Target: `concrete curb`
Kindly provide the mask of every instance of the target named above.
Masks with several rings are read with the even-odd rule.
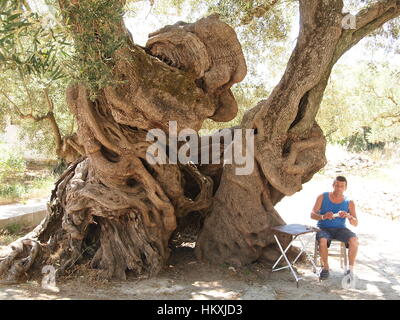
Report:
[[[0,229],[4,229],[11,225],[16,224],[20,225],[23,227],[35,227],[46,217],[47,213],[47,203],[48,199],[43,199],[38,202],[36,200],[30,203],[24,204],[17,203],[8,205],[4,205],[0,206]]]
[[[45,218],[47,214],[47,210],[43,210],[41,211],[33,212],[8,218],[6,219],[0,219],[0,229],[3,229],[13,224],[18,224],[25,227],[34,227],[38,225]]]

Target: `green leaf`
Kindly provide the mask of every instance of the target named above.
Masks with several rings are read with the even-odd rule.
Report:
[[[8,21],[12,21],[21,16],[21,13],[18,13],[14,14],[8,17],[7,19]]]

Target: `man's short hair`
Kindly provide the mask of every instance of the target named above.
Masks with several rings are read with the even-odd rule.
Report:
[[[345,182],[347,187],[347,179],[343,176],[337,176],[334,181],[335,182],[336,181]]]

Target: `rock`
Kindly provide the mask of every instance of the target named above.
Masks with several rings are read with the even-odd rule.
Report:
[[[230,266],[228,269],[236,273],[236,269],[234,267]]]

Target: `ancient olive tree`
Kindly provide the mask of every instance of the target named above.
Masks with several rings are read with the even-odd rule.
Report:
[[[400,0],[377,1],[357,14],[355,29],[343,29],[342,22],[344,17],[342,0],[299,0],[300,28],[296,46],[289,60],[284,75],[267,100],[263,100],[245,114],[240,128],[254,130],[254,150],[247,149],[255,159],[254,171],[246,175],[236,175],[237,164],[177,163],[159,164],[150,162],[146,155],[153,142],[145,137],[153,128],[169,133],[169,121],[177,121],[177,131],[188,128],[198,131],[206,118],[228,122],[237,114],[237,104],[230,88],[245,77],[247,68],[239,42],[233,29],[213,15],[192,23],[179,22],[150,34],[146,47],[136,45],[125,28],[122,19],[124,1],[77,0],[69,1],[59,0],[59,7],[63,15],[63,22],[70,30],[79,59],[88,67],[82,69],[83,81],[71,83],[66,93],[67,102],[77,121],[79,142],[86,155],[72,164],[56,183],[48,208],[48,216],[34,231],[15,242],[1,253],[0,274],[8,281],[23,279],[27,271],[44,264],[53,264],[63,271],[82,261],[90,262],[91,267],[99,269],[103,277],[125,279],[128,269],[138,275],[156,275],[169,257],[169,242],[189,214],[204,217],[196,246],[196,253],[199,259],[239,266],[261,259],[272,260],[276,253],[269,228],[284,222],[273,207],[284,197],[294,194],[325,164],[325,139],[315,119],[332,67],[341,56],[364,37],[390,20],[400,15]],[[171,145],[165,145],[169,157],[173,152]],[[199,138],[199,142],[212,139],[207,136]]]

